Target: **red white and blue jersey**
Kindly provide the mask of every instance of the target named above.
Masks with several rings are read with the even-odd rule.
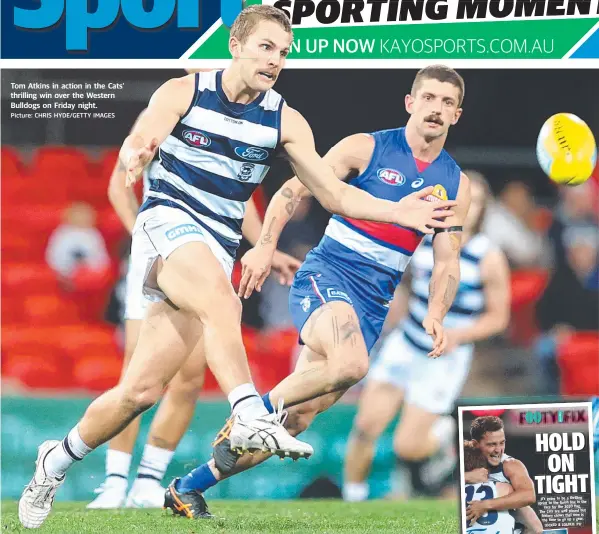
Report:
[[[330,220],[322,240],[310,254],[320,257],[359,278],[371,292],[371,298],[382,303],[389,303],[414,252],[422,240],[423,234],[415,230],[392,224],[358,220],[335,215]],[[461,169],[445,150],[428,166],[416,161],[406,140],[404,127],[372,133],[375,145],[371,160],[363,173],[349,181],[350,185],[366,191],[376,197],[397,202],[413,192],[432,185],[436,199],[452,200],[456,198],[460,180]]]

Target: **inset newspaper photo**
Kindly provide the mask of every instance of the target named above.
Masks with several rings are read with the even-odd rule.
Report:
[[[469,534],[540,534],[596,534],[595,475],[593,465],[593,434],[591,402],[459,407],[458,411],[459,419],[459,431],[462,441],[460,449],[460,465],[462,532]]]

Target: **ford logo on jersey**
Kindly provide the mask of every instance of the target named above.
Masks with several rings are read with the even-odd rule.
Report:
[[[377,175],[380,180],[389,185],[393,185],[395,186],[404,184],[406,180],[405,176],[403,174],[396,170],[388,168],[378,169]]]
[[[235,148],[235,153],[241,158],[253,161],[261,161],[266,159],[269,155],[267,150],[261,148],[248,146],[240,146]]]
[[[189,145],[197,147],[207,147],[211,144],[211,140],[208,136],[201,132],[196,130],[191,129],[187,129],[183,131],[183,138]]]

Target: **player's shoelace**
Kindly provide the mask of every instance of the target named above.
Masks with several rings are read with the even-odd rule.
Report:
[[[26,491],[31,491],[32,495],[31,503],[33,507],[44,508],[47,504],[51,504],[57,489],[57,486],[51,483],[41,484],[34,483],[29,483],[26,487]]]
[[[275,412],[272,414],[273,416],[274,423],[280,426],[284,426],[288,416],[288,411],[283,409],[284,405],[284,399],[280,398],[278,402]]]

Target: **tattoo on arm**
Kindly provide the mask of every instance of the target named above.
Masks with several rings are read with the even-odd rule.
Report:
[[[449,235],[451,250],[456,251],[460,250],[461,244],[461,234],[457,233],[450,233]]]
[[[287,212],[290,217],[292,216],[300,200],[294,197],[292,189],[286,186],[281,192],[282,196],[289,199],[285,206]]]
[[[448,277],[448,281],[446,289],[443,300],[443,304],[445,305],[446,309],[449,309],[455,297],[458,285],[457,280],[454,276],[450,275]]]
[[[434,278],[433,280],[432,277],[429,286],[429,302],[433,300],[435,295],[436,290]]]
[[[276,220],[276,216],[275,218],[274,216],[270,223],[266,234],[261,238],[260,243],[262,245],[270,244],[272,241],[272,228]]]

